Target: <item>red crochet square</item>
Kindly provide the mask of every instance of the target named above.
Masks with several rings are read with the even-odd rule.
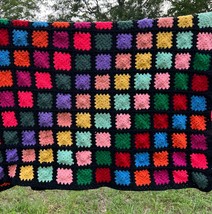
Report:
[[[122,152],[116,152],[115,157],[115,163],[117,167],[130,167],[130,153]]]
[[[187,110],[187,103],[188,101],[186,95],[176,94],[173,96],[173,106],[174,110]]]
[[[74,35],[74,48],[78,50],[89,51],[91,48],[91,34],[89,33],[84,33],[76,32]]]
[[[50,73],[44,72],[46,73],[41,72],[43,73],[39,72],[37,72],[35,73],[36,87],[39,89],[51,89],[52,87],[51,77]]]
[[[71,69],[71,55],[67,53],[57,52],[55,52],[54,55],[54,68],[57,70],[61,70],[70,71]]]
[[[203,169],[207,169],[208,168],[208,164],[207,159],[205,155],[205,154],[196,153],[192,153],[190,156],[191,164],[193,168]]]
[[[174,170],[172,174],[173,174],[174,182],[178,184],[182,183],[186,183],[188,180],[188,174],[186,170]]]
[[[208,79],[207,76],[203,75],[200,75],[194,74],[192,78],[192,90],[195,91],[207,91],[209,87]]]
[[[168,127],[168,114],[154,114],[154,120],[153,118],[154,122],[154,128],[157,129],[167,129]]]
[[[2,112],[1,114],[4,128],[5,127],[14,127],[18,125],[17,118],[16,120],[15,112],[13,111],[9,111],[7,112]]]
[[[97,168],[95,174],[97,184],[98,183],[109,183],[111,180],[111,173],[109,168]]]
[[[138,149],[146,149],[150,148],[150,134],[148,133],[138,133],[140,134],[135,134],[135,147]]]
[[[0,29],[0,36],[1,34],[0,39],[0,46],[7,46],[9,43],[9,34],[7,29]]]
[[[33,106],[33,96],[32,92],[26,91],[28,92],[22,91],[18,91],[18,98],[19,106],[22,108],[32,108]]]

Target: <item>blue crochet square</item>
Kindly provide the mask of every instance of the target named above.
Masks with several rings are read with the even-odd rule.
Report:
[[[0,66],[9,66],[10,64],[10,60],[9,51],[7,50],[0,50]]]
[[[28,32],[24,30],[13,30],[13,44],[16,46],[27,46],[28,44]]]
[[[205,111],[206,109],[206,98],[203,96],[194,96],[194,94],[191,98],[191,109],[194,111]]]
[[[159,133],[155,133],[154,136],[154,144],[155,148],[164,148],[168,146],[167,135],[167,133],[163,132],[157,132]]]
[[[48,23],[47,22],[39,21],[35,21],[37,22],[33,22],[32,25],[34,28],[44,27],[48,27]]]
[[[150,156],[148,152],[144,152],[142,153],[136,153],[135,156],[135,166],[138,167],[149,166],[150,164]]]
[[[124,185],[126,186],[130,185],[131,181],[130,180],[130,172],[126,170],[116,170],[115,173],[115,180],[116,184],[120,185]]]
[[[175,129],[184,130],[186,129],[187,117],[186,115],[179,114],[177,115],[173,115],[172,120],[172,127]]]

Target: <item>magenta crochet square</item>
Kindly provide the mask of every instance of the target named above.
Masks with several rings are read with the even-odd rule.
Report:
[[[34,51],[33,55],[34,61],[34,66],[38,68],[46,68],[46,69],[50,67],[49,54],[47,51]]]
[[[64,31],[60,32],[54,31],[53,36],[53,45],[57,48],[68,49],[69,45],[69,37],[68,32]]]

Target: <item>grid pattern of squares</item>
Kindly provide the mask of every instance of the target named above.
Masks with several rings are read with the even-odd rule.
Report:
[[[208,177],[206,172],[210,166],[207,154],[209,147],[206,133],[209,128],[209,111],[211,107],[209,103],[210,82],[209,73],[212,63],[211,55],[212,47],[212,13],[203,13],[195,16],[186,16],[151,19],[144,19],[136,21],[102,22],[78,22],[74,23],[60,22],[55,23],[0,20],[0,149],[0,179],[2,188],[6,182],[16,185],[28,185],[36,189],[54,188],[63,189],[83,189],[107,186],[119,189],[141,190],[195,187],[207,191],[209,187]]]

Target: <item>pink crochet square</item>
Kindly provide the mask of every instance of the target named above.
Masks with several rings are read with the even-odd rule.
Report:
[[[32,108],[33,106],[33,96],[32,92],[28,91],[18,91],[18,98],[19,106],[22,108]]]
[[[35,72],[36,87],[39,89],[51,89],[52,87],[51,77],[50,73],[44,72]]]
[[[90,109],[91,105],[90,95],[88,94],[77,94],[76,97],[76,107],[79,109]]]
[[[71,113],[67,112],[60,112],[62,113],[58,113],[57,116],[57,120],[58,126],[63,127],[71,127],[72,121],[71,117]]]
[[[17,167],[17,165],[11,165],[9,166],[8,167],[8,173],[9,177],[13,178],[14,176],[15,178]]]
[[[79,32],[76,32],[74,35],[73,39],[74,41],[74,48],[78,50],[87,51],[89,51],[91,48],[91,34],[89,33],[81,32],[83,33]]]
[[[189,69],[190,65],[191,55],[188,53],[183,53],[179,54],[180,53],[176,54],[175,59],[175,68],[180,70],[185,69],[187,69],[185,70]]]
[[[174,182],[178,184],[182,183],[186,183],[188,180],[188,174],[186,170],[174,170],[172,174],[173,174]]]
[[[153,44],[152,43],[153,36],[151,32],[147,33],[138,33],[136,39],[136,43],[137,49],[148,49],[152,48]]]
[[[99,132],[95,134],[95,138],[96,146],[101,147],[110,147],[111,145],[111,138],[110,133],[106,132]]]
[[[116,57],[116,69],[124,70],[132,68],[131,67],[131,54],[117,54]]]
[[[198,33],[197,42],[197,48],[200,50],[212,50],[212,33]]]
[[[31,162],[35,161],[36,158],[35,151],[34,149],[25,149],[23,150],[22,151],[22,161],[25,162]]]
[[[54,67],[56,70],[60,70],[69,71],[71,70],[71,55],[69,53],[55,52],[54,55]]]
[[[116,128],[119,129],[129,129],[131,126],[131,119],[130,114],[117,114],[116,117]]]
[[[107,73],[106,75],[96,75],[95,78],[95,88],[98,90],[106,90],[110,88],[110,77]]]
[[[172,28],[173,26],[174,21],[173,17],[165,17],[163,18],[159,18],[157,22],[157,26],[160,28]]]
[[[157,73],[155,74],[154,85],[155,89],[163,89],[163,90],[171,88],[170,87],[170,74],[168,73]]]
[[[18,124],[15,113],[14,111],[8,111],[6,112],[2,112],[1,114],[4,128],[5,127],[14,127],[18,125]]]
[[[58,168],[57,171],[57,176],[56,180],[58,184],[66,184],[64,185],[71,184],[73,181],[73,173],[71,169]]]
[[[150,95],[148,94],[137,94],[135,95],[134,96],[134,108],[137,110],[145,109],[149,109],[150,107]]]
[[[54,142],[53,136],[53,132],[50,130],[42,130],[44,131],[40,131],[39,134],[39,143],[41,146],[52,145]]]
[[[76,154],[77,165],[80,166],[90,165],[92,161],[91,159],[92,157],[92,153],[89,151],[78,151]]]

